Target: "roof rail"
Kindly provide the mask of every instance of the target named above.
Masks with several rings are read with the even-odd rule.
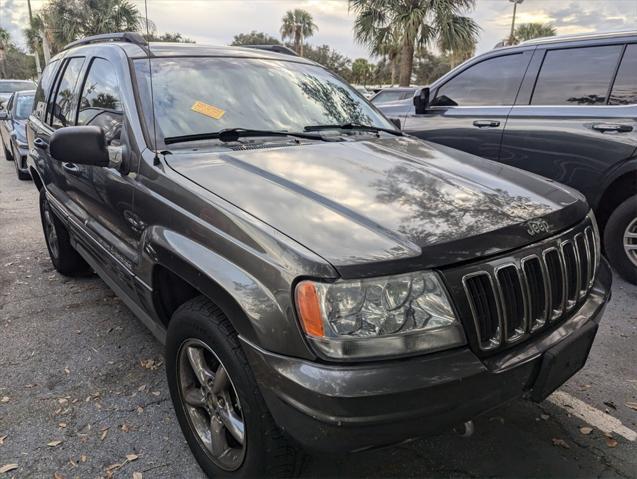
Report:
[[[631,36],[637,35],[637,30],[629,30],[625,31],[616,31],[596,33],[570,34],[535,38],[521,42],[517,45],[527,45],[562,42],[582,40],[588,40],[612,38],[616,37]]]
[[[72,42],[66,45],[62,50],[66,50],[74,47],[96,43],[115,42],[126,42],[136,44],[142,46],[147,46],[147,42],[142,35],[136,32],[119,32],[117,33],[110,33],[91,36]]]
[[[243,47],[263,50],[276,52],[277,53],[285,54],[295,56],[299,55],[292,49],[286,46],[282,45],[242,45]]]

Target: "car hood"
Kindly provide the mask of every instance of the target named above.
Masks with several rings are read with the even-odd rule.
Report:
[[[367,276],[427,267],[437,267],[494,254],[524,245],[554,234],[582,219],[588,209],[582,195],[564,186],[523,171],[448,148],[405,136],[379,139],[308,144],[237,151],[175,150],[165,158],[172,169],[280,231],[330,262],[344,277]],[[543,219],[535,227],[530,227],[530,220]]]

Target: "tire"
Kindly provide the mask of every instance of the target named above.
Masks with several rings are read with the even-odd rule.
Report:
[[[292,477],[298,474],[302,455],[299,450],[290,444],[269,413],[235,331],[222,311],[203,296],[198,296],[179,307],[172,317],[168,328],[165,355],[167,378],[170,392],[176,414],[183,433],[192,452],[204,472],[210,477]],[[243,445],[234,438],[229,428],[223,426],[224,422],[220,420],[225,447],[233,447],[230,454],[219,454],[232,464],[220,464],[221,459],[215,457],[213,446],[205,444],[197,428],[202,426],[211,439],[215,434],[213,416],[221,417],[218,407],[214,405],[216,393],[202,394],[204,390],[192,365],[191,348],[202,353],[208,374],[208,384],[216,385],[209,373],[214,372],[213,377],[228,377],[224,384],[235,393],[224,396],[237,399],[225,402],[243,425]],[[184,398],[194,391],[198,391],[195,395],[205,406],[191,407]],[[221,368],[225,368],[227,375],[222,375]]]
[[[13,156],[10,151],[8,151],[5,145],[3,140],[0,140],[0,143],[2,143],[2,145],[4,156],[6,161],[13,161]]]
[[[45,190],[43,187],[40,191],[39,203],[41,219],[46,244],[52,262],[56,270],[63,275],[68,276],[75,276],[86,272],[90,269],[87,264],[75,249],[71,245],[68,232],[62,223],[52,210],[46,198]]]
[[[637,284],[637,236],[628,236],[631,235],[637,235],[637,194],[627,199],[616,208],[609,217],[604,230],[604,246],[605,252],[611,264],[618,274],[628,281],[633,284]],[[630,245],[634,245],[635,249],[626,250],[624,243],[626,242]]]

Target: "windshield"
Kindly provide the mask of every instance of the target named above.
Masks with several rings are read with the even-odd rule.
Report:
[[[371,101],[375,104],[389,102],[397,101],[407,99],[413,97],[415,90],[386,90],[378,93]]]
[[[28,118],[32,110],[34,96],[33,94],[27,95],[21,94],[16,97],[15,111],[14,118],[20,120]]]
[[[0,93],[11,93],[17,91],[30,90],[35,88],[34,82],[26,81],[0,81]]]
[[[345,82],[321,67],[287,61],[243,58],[180,57],[151,59],[155,115],[158,139],[213,132],[231,128],[301,132],[305,126],[344,124],[349,123],[393,129],[395,128],[357,92]],[[149,60],[135,60],[135,66],[148,126],[152,125],[152,111],[149,92]]]

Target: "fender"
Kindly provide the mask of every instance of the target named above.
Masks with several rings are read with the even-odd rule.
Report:
[[[316,358],[305,342],[295,317],[289,286],[285,278],[270,278],[276,283],[276,288],[269,288],[250,274],[208,248],[179,233],[160,226],[152,226],[145,231],[143,245],[143,263],[162,266],[180,277],[216,304],[228,318],[241,338],[271,352],[309,359]]]
[[[600,206],[599,202],[610,185],[617,179],[627,173],[633,173],[637,174],[637,155],[629,158],[613,166],[604,176],[602,182],[603,187],[598,190],[598,192],[592,202],[592,206],[595,210]],[[633,155],[637,154],[637,148],[633,153]]]

